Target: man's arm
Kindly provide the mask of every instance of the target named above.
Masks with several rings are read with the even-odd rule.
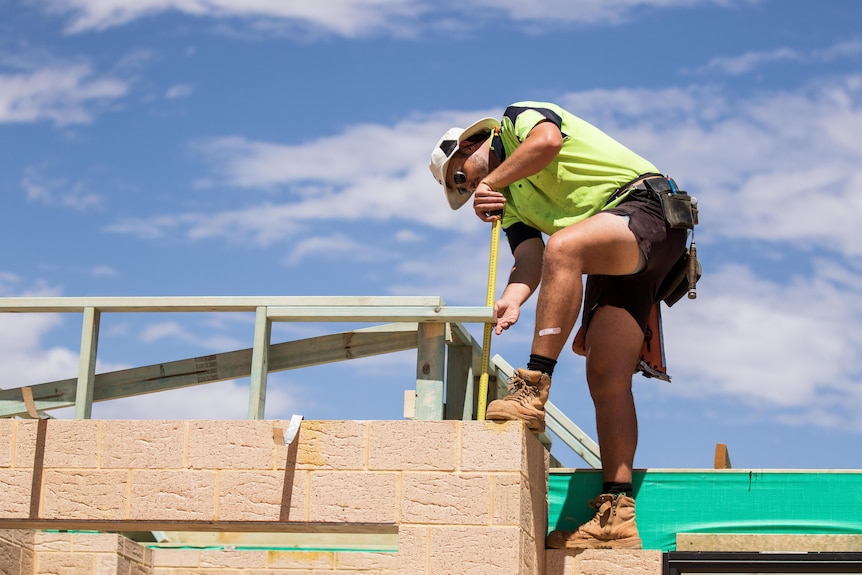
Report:
[[[500,298],[495,302],[495,309],[497,317],[495,332],[499,335],[504,330],[515,324],[519,318],[521,305],[526,302],[539,285],[541,279],[542,263],[544,244],[541,238],[530,238],[518,244],[513,253],[515,262],[510,274],[507,286]]]
[[[491,221],[498,216],[489,216],[485,214],[501,211],[505,203],[503,195],[495,190],[508,186],[521,179],[534,175],[556,159],[562,147],[562,135],[558,127],[550,121],[543,121],[533,127],[524,140],[503,162],[479,183],[475,192],[473,207],[478,217],[484,221]]]

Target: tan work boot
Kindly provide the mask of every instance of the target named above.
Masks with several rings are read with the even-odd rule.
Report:
[[[493,401],[488,406],[486,412],[486,420],[520,420],[526,422],[530,431],[541,432],[545,430],[545,415],[544,406],[547,401],[551,384],[551,377],[539,371],[529,370],[518,368],[514,376],[508,379],[509,393],[507,397]]]
[[[596,508],[597,512],[592,520],[582,525],[575,531],[553,531],[546,537],[546,547],[564,549],[610,549],[617,548],[642,549],[642,544],[635,521],[635,500],[624,494],[613,495],[609,494],[602,494],[589,502],[590,507]]]

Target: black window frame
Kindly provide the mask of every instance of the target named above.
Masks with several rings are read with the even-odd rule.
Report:
[[[862,573],[862,552],[734,552],[679,551],[664,553],[662,575],[682,575],[690,573]]]

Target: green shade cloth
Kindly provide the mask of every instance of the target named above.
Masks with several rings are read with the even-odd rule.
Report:
[[[636,470],[633,479],[638,529],[645,549],[676,551],[676,533],[819,534],[862,534],[862,471],[730,470]],[[595,511],[587,506],[587,501],[602,492],[601,470],[552,470],[549,477],[549,529],[571,530],[592,518]]]

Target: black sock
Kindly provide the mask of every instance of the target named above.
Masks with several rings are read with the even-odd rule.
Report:
[[[554,374],[553,373],[557,360],[556,360],[535,354],[531,354],[527,366],[527,370],[540,371],[550,377]]]
[[[632,483],[610,482],[604,482],[602,490],[603,493],[615,495],[622,493],[630,497],[633,497],[633,488]]]

